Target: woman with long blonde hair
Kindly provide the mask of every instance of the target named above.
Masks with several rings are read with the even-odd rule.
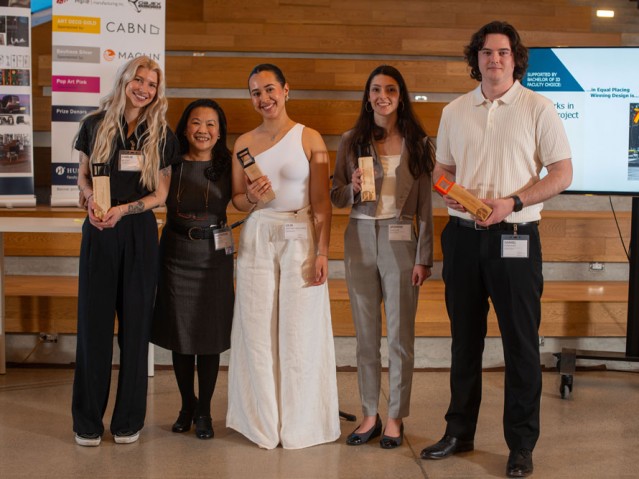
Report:
[[[118,317],[118,342],[120,349],[120,366],[117,395],[110,427],[116,443],[125,444],[137,441],[145,419],[147,383],[147,354],[157,278],[158,233],[156,219],[151,210],[164,203],[170,182],[171,165],[180,161],[179,144],[166,123],[167,101],[164,94],[164,79],[159,65],[150,58],[142,56],[127,62],[118,72],[113,90],[101,100],[99,108],[83,118],[74,146],[80,152],[78,186],[88,214],[83,226],[79,272],[78,331],[72,409],[76,444],[84,446],[99,446],[104,429],[103,418],[108,400],[111,374],[114,317]],[[106,211],[95,202],[93,172],[98,168],[109,177],[111,205]]]

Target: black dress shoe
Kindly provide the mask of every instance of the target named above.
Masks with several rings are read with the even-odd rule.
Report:
[[[356,446],[362,445],[368,442],[372,439],[379,436],[382,431],[382,423],[379,413],[376,418],[376,421],[373,427],[367,431],[362,433],[357,433],[356,430],[354,431],[347,437],[346,442],[347,445]]]
[[[471,451],[474,449],[474,440],[463,440],[447,435],[445,435],[439,442],[422,450],[420,455],[422,459],[442,459],[457,453]]]
[[[211,416],[198,416],[195,420],[195,433],[197,438],[202,439],[208,439],[213,438],[214,434],[212,424],[212,420]]]
[[[533,473],[533,468],[532,451],[527,449],[521,449],[517,450],[514,450],[510,452],[507,465],[507,476],[512,478],[517,477],[526,477]]]
[[[181,410],[176,421],[175,422],[172,427],[172,432],[181,433],[187,432],[191,429],[191,424],[195,422],[194,412]]]
[[[403,441],[404,429],[403,422],[400,426],[400,434],[398,437],[386,436],[384,433],[380,441],[380,447],[384,449],[391,449],[399,447]]]

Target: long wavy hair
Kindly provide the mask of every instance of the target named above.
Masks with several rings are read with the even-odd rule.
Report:
[[[385,75],[394,79],[399,87],[399,99],[400,103],[397,110],[397,127],[404,140],[404,144],[408,153],[409,163],[409,170],[415,179],[424,174],[430,174],[434,167],[434,146],[413,110],[410,100],[410,96],[405,82],[400,72],[394,67],[387,65],[380,65],[371,72],[366,83],[359,114],[347,147],[352,153],[353,158],[357,158],[363,145],[382,140],[386,135],[385,129],[375,123],[373,109],[368,109],[370,89],[373,78],[378,75]]]
[[[136,128],[136,134],[145,159],[141,175],[140,183],[149,191],[153,191],[157,188],[160,157],[160,152],[164,150],[167,129],[166,114],[168,104],[165,94],[165,83],[162,71],[158,63],[146,56],[141,56],[133,59],[121,66],[116,75],[116,79],[113,89],[100,100],[98,109],[90,113],[83,118],[82,122],[94,115],[104,114],[104,118],[101,122],[95,136],[92,155],[90,159],[91,164],[108,162],[116,145],[115,139],[118,134],[122,141],[126,142],[126,132],[121,128],[126,104],[126,87],[134,78],[139,68],[144,67],[157,73],[158,80],[156,94],[151,103],[142,109],[138,118]],[[142,125],[146,125],[146,131],[142,130]]]
[[[232,154],[227,145],[227,123],[225,113],[218,103],[210,99],[199,99],[192,102],[186,107],[179,120],[176,127],[176,135],[180,144],[180,151],[183,155],[189,152],[190,145],[185,134],[188,125],[188,121],[193,110],[200,107],[209,108],[217,112],[219,123],[219,138],[215,144],[211,152],[212,166],[207,168],[204,173],[206,177],[212,181],[217,181],[225,171],[230,170]]]
[[[471,70],[470,77],[478,81],[482,82],[482,76],[479,67],[478,53],[484,46],[487,34],[502,34],[508,36],[515,65],[513,73],[514,80],[521,80],[526,72],[528,65],[528,49],[522,43],[520,36],[515,28],[507,22],[499,21],[494,21],[482,26],[471,38],[471,42],[464,48],[464,56]]]

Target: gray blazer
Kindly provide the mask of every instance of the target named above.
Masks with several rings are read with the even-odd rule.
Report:
[[[433,266],[433,228],[432,205],[432,180],[430,174],[425,174],[416,180],[411,174],[408,163],[408,152],[403,148],[400,161],[396,171],[396,218],[401,219],[412,219],[416,216],[417,224],[417,247],[415,264]],[[357,166],[357,162],[351,151],[347,151],[347,139],[352,134],[352,130],[343,134],[338,147],[335,167],[330,194],[332,203],[335,207],[342,208],[349,206],[361,213],[370,216],[375,216],[379,199],[379,194],[376,202],[361,202],[360,193],[354,195],[351,181],[352,175]],[[373,153],[376,191],[381,191],[383,176],[383,168],[373,145]]]

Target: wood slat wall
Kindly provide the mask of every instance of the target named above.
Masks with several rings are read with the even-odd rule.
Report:
[[[627,258],[612,213],[601,212],[543,211],[540,229],[544,262],[587,262],[596,261],[608,263],[627,263]],[[70,257],[79,256],[80,234],[14,233],[5,233],[5,255],[10,256],[57,256]],[[334,260],[343,259],[344,250],[343,239],[348,220],[349,211],[345,209],[334,209],[331,234],[329,257]],[[83,220],[85,215],[83,210],[70,208],[59,209],[36,208],[0,210],[0,217],[21,216],[52,216],[73,217]],[[442,257],[440,242],[441,233],[448,219],[446,210],[436,208],[434,212],[434,256],[436,261],[441,261]],[[617,215],[623,240],[628,246],[630,237],[630,212],[619,212]],[[246,217],[245,213],[238,212],[230,206],[228,212],[228,219],[230,224]],[[242,228],[235,228],[234,233],[236,243]],[[156,213],[162,221],[165,217],[164,213]]]
[[[568,0],[548,2],[504,2],[496,1],[452,2],[441,0],[420,1],[400,0],[393,2],[393,7],[383,0],[329,1],[324,0],[296,2],[290,0],[246,1],[239,5],[218,0],[192,1],[188,13],[182,12],[168,23],[166,43],[176,50],[201,50],[294,52],[426,55],[459,55],[472,33],[481,25],[495,19],[507,19],[520,30],[525,41],[538,46],[569,45],[616,45],[621,41],[619,33],[592,33],[591,7],[571,4]],[[167,5],[169,15],[179,0],[170,0]]]
[[[542,319],[540,334],[544,336],[624,336],[626,332],[628,286],[627,282],[609,282],[597,284],[578,282],[553,281],[545,283],[542,301]],[[416,336],[443,337],[450,336],[450,325],[444,302],[444,286],[442,281],[428,280],[421,289],[416,320]],[[334,336],[354,336],[354,330],[345,280],[329,280]],[[488,320],[488,336],[499,336],[499,329],[494,311],[491,307]],[[383,317],[383,330],[385,335],[385,321]]]
[[[166,57],[167,85],[172,88],[245,88],[247,75],[253,65],[264,60],[260,52],[283,53],[303,52],[311,58],[268,58],[282,66],[293,90],[360,91],[369,72],[380,62],[392,63],[402,71],[411,91],[462,93],[476,85],[469,77],[461,57],[464,46],[478,26],[493,19],[506,19],[518,27],[525,42],[531,46],[581,45],[598,46],[621,46],[623,30],[603,31],[600,24],[593,30],[592,7],[567,0],[554,0],[539,2],[468,1],[452,2],[441,0],[397,0],[390,9],[387,0],[279,0],[231,2],[219,0],[168,0],[167,5],[167,51],[230,52],[238,55],[227,57]],[[43,87],[51,86],[51,23],[33,28],[34,129],[38,131],[50,131],[51,98],[42,94]],[[342,106],[338,101],[323,102],[336,103],[335,107],[315,102],[300,104],[301,122],[312,125],[323,134],[333,134],[338,128],[326,128],[334,119],[326,117]],[[252,118],[245,119],[246,107],[230,105],[229,123],[235,132],[254,124]],[[352,54],[390,56],[405,55],[401,60],[393,61],[364,59],[322,58],[326,55]],[[429,131],[436,132],[442,105],[427,108],[423,118]],[[180,115],[184,101],[171,102],[171,120]],[[304,114],[315,110],[315,118]]]
[[[540,334],[544,336],[625,336],[626,324],[628,286],[627,282],[616,282],[596,283],[555,281],[546,282],[542,299],[542,321]],[[77,289],[77,277],[41,277],[22,276],[7,278],[5,313],[7,332],[41,332],[76,333]],[[428,280],[421,289],[416,320],[416,336],[445,337],[450,336],[450,326],[444,302],[444,287],[442,281]],[[345,280],[330,279],[329,284],[333,329],[334,336],[354,336],[354,331]],[[488,336],[500,336],[495,314],[491,308],[488,324]],[[383,318],[383,330],[385,335],[385,322]]]
[[[383,63],[391,63],[400,70],[412,92],[426,91],[431,92],[464,92],[476,87],[476,82],[469,77],[465,61],[448,59],[434,60],[396,60],[389,62],[368,59],[316,58],[302,58],[272,57],[267,61],[276,64],[284,71],[292,91],[303,90],[357,91],[362,90],[367,77],[374,68]],[[265,61],[264,56],[255,55],[239,57],[188,56],[167,56],[165,68],[168,86],[172,88],[214,88],[247,89],[248,74],[254,66]],[[39,55],[37,85],[41,87],[50,87],[51,69],[51,53]]]

